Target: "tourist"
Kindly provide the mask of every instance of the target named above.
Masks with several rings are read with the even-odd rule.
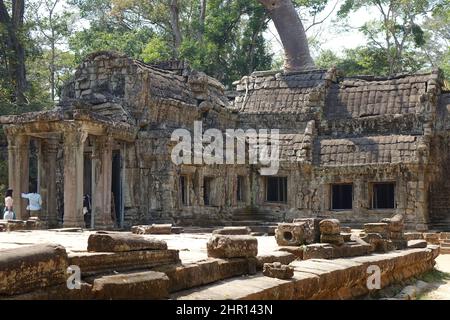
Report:
[[[83,212],[86,228],[90,228],[91,224],[91,199],[89,194],[85,194],[83,197]]]
[[[31,193],[22,193],[20,197],[25,198],[29,200],[29,204],[27,207],[28,212],[30,217],[39,217],[40,209],[41,211],[42,200],[40,195],[34,191],[33,189]]]
[[[13,201],[12,194],[13,190],[12,189],[8,189],[6,192],[5,197],[5,205],[3,217],[4,220],[15,220],[15,215],[13,211]]]

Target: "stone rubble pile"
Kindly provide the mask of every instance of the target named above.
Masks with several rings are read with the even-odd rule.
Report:
[[[131,227],[131,232],[135,234],[178,234],[184,232],[183,228],[181,227],[175,227],[171,225],[173,224],[154,224],[150,225],[139,225]]]
[[[269,277],[281,279],[289,279],[293,277],[294,275],[294,269],[293,267],[288,265],[284,265],[279,262],[276,262],[272,263],[265,263],[263,267],[263,275]]]
[[[211,237],[207,243],[207,251],[208,257],[219,258],[242,258],[256,257],[258,252],[258,243],[256,238],[252,236],[244,235],[218,235],[216,234]]]
[[[47,223],[41,220],[37,217],[31,217],[27,220],[0,220],[0,232],[4,231],[7,232],[25,230],[42,230],[47,228]]]

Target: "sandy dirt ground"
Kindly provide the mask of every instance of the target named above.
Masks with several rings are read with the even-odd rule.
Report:
[[[20,246],[41,243],[56,243],[65,247],[68,252],[83,252],[87,251],[87,243],[89,235],[94,231],[72,232],[59,232],[47,230],[36,230],[32,231],[0,232],[0,250],[5,249],[16,248]],[[144,237],[152,237],[167,241],[169,249],[175,249],[180,250],[180,258],[183,263],[187,263],[207,259],[206,244],[211,235],[210,233],[181,233],[183,234],[160,235],[144,235]],[[258,248],[259,254],[269,253],[277,250],[277,245],[274,236],[262,236],[258,237]]]
[[[440,271],[446,273],[447,275],[445,279],[431,283],[435,288],[437,288],[425,294],[421,299],[428,300],[450,300],[450,254],[440,254],[436,260],[436,264],[435,268]]]

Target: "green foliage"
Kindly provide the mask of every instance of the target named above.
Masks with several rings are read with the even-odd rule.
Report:
[[[77,32],[74,36],[69,39],[70,48],[74,52],[76,61],[79,62],[88,54],[100,50],[112,50],[124,53],[134,58],[138,58],[146,47],[153,34],[149,29],[128,30],[120,28],[105,28],[102,26],[94,26],[88,29]]]
[[[424,49],[427,45],[427,37],[430,41],[430,36],[424,28],[425,26],[423,22],[430,18],[430,13],[443,12],[448,12],[448,2],[445,0],[414,0],[410,1],[400,0],[346,0],[341,6],[338,12],[338,16],[342,19],[348,19],[351,14],[362,8],[371,8],[374,12],[378,12],[378,16],[362,25],[359,30],[367,37],[367,47],[372,53],[376,50],[382,50],[386,56],[388,68],[388,74],[409,71],[415,71],[423,67],[437,66],[440,64],[431,58],[430,52],[428,52],[428,61],[423,57]],[[430,29],[430,33],[434,33]]]
[[[270,68],[272,59],[262,34],[267,28],[268,19],[264,8],[256,1],[232,0],[228,1],[216,0],[208,0],[204,24],[200,18],[200,0],[178,1],[179,28],[182,38],[181,44],[177,48],[174,37],[174,27],[171,23],[170,14],[170,1],[114,0],[96,0],[94,6],[88,0],[73,0],[72,3],[78,6],[82,16],[89,18],[92,27],[76,33],[70,38],[70,46],[79,60],[88,53],[98,50],[116,50],[148,62],[166,59],[184,59],[195,69],[204,71],[228,85],[252,71]],[[97,12],[101,8],[103,13]]]
[[[144,62],[149,63],[167,60],[171,59],[172,51],[166,41],[158,36],[153,36],[148,43],[141,52],[140,57]]]
[[[389,63],[384,50],[376,47],[367,47],[361,46],[354,49],[348,49],[344,51],[342,55],[336,55],[332,50],[323,50],[316,60],[316,64],[318,67],[327,69],[333,66],[337,67],[340,70],[347,76],[364,75],[371,75],[386,76],[390,74]],[[414,72],[420,70],[426,63],[420,56],[416,56],[414,51],[407,51],[402,58],[403,71],[408,72]]]

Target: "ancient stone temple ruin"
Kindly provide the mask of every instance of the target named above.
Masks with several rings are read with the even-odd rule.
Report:
[[[51,226],[83,226],[83,194],[92,198],[92,217],[89,225],[96,228],[121,227],[158,222],[169,222],[182,225],[228,225],[236,221],[290,221],[294,218],[319,217],[335,218],[350,226],[360,226],[368,222],[377,222],[398,213],[405,215],[405,225],[410,229],[450,228],[449,141],[449,117],[450,93],[442,90],[442,78],[439,72],[395,76],[390,78],[363,77],[345,78],[336,70],[316,70],[293,73],[273,72],[256,72],[241,79],[233,91],[226,91],[224,86],[216,80],[181,63],[174,62],[151,66],[112,52],[101,52],[88,56],[65,87],[57,109],[0,118],[8,139],[9,187],[15,190],[15,203],[20,203],[20,193],[28,190],[29,147],[31,140],[38,150],[38,172],[37,185],[44,201],[41,219]],[[193,131],[194,121],[201,121],[203,129],[280,129],[280,167],[276,175],[263,176],[257,164],[173,164],[170,152],[176,143],[170,139],[174,129],[183,128]],[[23,205],[15,210],[19,218],[26,219],[26,212]]]

